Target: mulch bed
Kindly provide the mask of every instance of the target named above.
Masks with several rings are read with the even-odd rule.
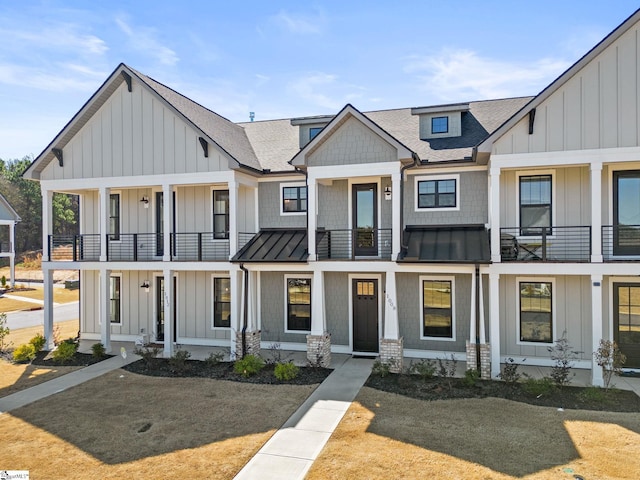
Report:
[[[275,364],[267,364],[261,371],[254,375],[245,378],[233,371],[233,362],[221,362],[214,364],[205,361],[193,360],[186,360],[184,368],[177,368],[171,364],[170,359],[160,358],[153,358],[147,363],[142,359],[122,367],[127,371],[139,374],[160,377],[194,377],[218,379],[257,384],[280,384],[307,385],[321,383],[333,370],[317,367],[300,367],[298,375],[293,380],[283,381],[276,379],[274,372]]]
[[[62,362],[54,360],[51,356],[51,352],[47,351],[41,351],[36,354],[36,358],[30,364],[47,367],[72,366],[78,366],[82,367],[91,365],[112,357],[114,355],[105,355],[101,357],[95,357],[91,354],[80,353],[76,352],[74,356],[70,359]]]
[[[386,376],[371,375],[365,385],[369,387],[388,392],[428,401],[469,398],[478,398],[495,397],[534,405],[568,409],[574,409],[621,412],[640,412],[640,397],[633,392],[629,391],[614,389],[607,391],[593,387],[571,387],[555,388],[546,394],[534,395],[525,391],[522,384],[509,385],[501,381],[492,381],[478,380],[475,386],[465,385],[463,378],[453,378],[449,379],[438,377],[424,379],[418,375],[396,374],[390,374]]]

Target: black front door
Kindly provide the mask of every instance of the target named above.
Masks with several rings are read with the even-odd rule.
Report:
[[[159,275],[156,279],[156,336],[156,340],[160,342],[164,340],[165,312],[164,307],[165,298],[164,277]],[[173,342],[176,342],[176,325],[177,327],[176,318],[177,318],[176,311],[176,300],[177,288],[176,279],[174,276],[173,281],[173,310],[172,314],[173,318]]]
[[[640,368],[640,284],[620,283],[614,283],[614,338],[621,352],[627,356],[625,367]]]
[[[378,352],[378,281],[375,279],[352,279],[353,299],[353,350],[356,352]]]
[[[353,186],[353,240],[354,256],[378,256],[377,239],[377,184],[358,184]]]
[[[613,237],[614,241],[613,250],[614,255],[640,255],[640,171],[617,171],[613,173],[614,184],[613,187],[613,200],[614,226]]]

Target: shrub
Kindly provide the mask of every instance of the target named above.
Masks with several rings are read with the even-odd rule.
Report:
[[[264,368],[265,364],[264,360],[258,356],[249,354],[243,358],[235,361],[234,366],[234,371],[239,374],[246,378],[256,374]]]
[[[77,351],[78,345],[74,339],[68,339],[61,342],[53,352],[52,355],[53,360],[61,363],[72,359]]]
[[[20,363],[24,362],[31,361],[35,358],[36,354],[35,347],[31,344],[24,344],[17,347],[13,352],[13,360]]]
[[[187,361],[191,356],[190,352],[183,350],[178,349],[170,358],[168,362],[170,366],[173,371],[178,373],[182,373],[188,370],[189,366],[187,363]]]
[[[34,347],[36,352],[37,352],[41,351],[44,347],[46,343],[46,339],[45,338],[42,334],[38,333],[28,342]]]
[[[2,277],[0,277],[0,285],[3,289],[6,288],[7,284],[7,280],[5,275],[2,275]]]
[[[579,394],[580,398],[586,401],[601,402],[605,402],[607,398],[606,394],[608,390],[605,390],[599,387],[591,386],[586,388]]]
[[[299,372],[299,367],[294,364],[292,361],[286,362],[276,363],[274,371],[275,377],[280,381],[287,381],[292,380],[298,376]]]
[[[207,366],[212,367],[217,365],[223,361],[224,357],[224,353],[222,352],[211,352],[207,358],[205,360],[205,364],[206,362]]]
[[[555,383],[560,388],[569,384],[573,375],[571,375],[571,369],[573,366],[573,361],[578,358],[578,354],[582,352],[573,350],[566,337],[566,330],[562,336],[562,337],[555,341],[555,346],[546,348],[551,354],[551,358],[554,362],[551,371],[551,377]]]
[[[377,358],[373,363],[372,370],[372,374],[384,378],[390,374],[391,366],[390,362],[383,362]]]
[[[480,372],[476,369],[468,369],[465,371],[465,375],[463,380],[463,384],[468,387],[474,387],[478,384],[477,383],[480,378]]]
[[[608,390],[610,385],[611,379],[614,373],[617,374],[621,373],[621,367],[626,363],[626,356],[620,351],[616,342],[601,339],[599,343],[599,347],[594,354],[596,362],[603,370],[603,381],[605,389]]]
[[[452,353],[449,359],[443,359],[437,358],[438,366],[438,376],[446,380],[450,391],[452,388],[452,383],[451,381],[455,376],[456,373],[457,361]]]
[[[153,361],[160,353],[161,349],[157,347],[150,347],[149,345],[145,345],[140,348],[136,347],[133,352],[135,354],[141,357],[146,367],[150,367]]]
[[[7,318],[6,313],[0,313],[0,352],[2,352],[10,345],[5,343],[5,338],[10,334],[10,329],[7,325]]]
[[[97,358],[101,358],[105,356],[106,355],[106,351],[104,345],[101,343],[94,343],[91,348],[93,357]]]
[[[414,363],[413,360],[409,366],[409,373],[412,374],[419,375],[423,379],[429,379],[434,377],[436,370],[435,363],[431,360],[423,359]]]
[[[523,384],[523,390],[527,393],[534,396],[539,397],[543,395],[547,395],[553,391],[555,384],[554,380],[549,377],[545,377],[537,379],[532,377],[526,376],[526,379]]]
[[[505,363],[499,376],[506,384],[512,386],[518,383],[522,376],[518,371],[520,364],[516,362],[513,358],[508,358],[506,363]]]

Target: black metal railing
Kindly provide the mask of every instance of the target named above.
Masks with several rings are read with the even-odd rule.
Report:
[[[230,247],[228,233],[199,232],[197,233],[173,233],[171,236],[171,258],[175,261],[221,261],[229,259]]]
[[[331,230],[317,229],[317,237],[316,251],[319,260],[350,260],[379,258],[380,259],[387,260],[391,258],[392,248],[392,229],[378,229],[364,228],[362,229],[343,229]]]
[[[640,260],[640,225],[607,225],[602,227],[602,252],[604,261],[619,261]]]
[[[554,262],[589,262],[591,257],[591,226],[553,226],[551,227],[509,227],[500,229],[501,235],[500,239],[501,261],[506,262],[516,261],[521,262],[533,261]]]
[[[107,261],[161,261],[164,253],[164,239],[162,234],[158,233],[121,233],[116,235],[112,234],[107,234]]]
[[[81,234],[79,235],[49,235],[48,239],[50,256],[50,261],[98,261],[100,256],[100,234]]]

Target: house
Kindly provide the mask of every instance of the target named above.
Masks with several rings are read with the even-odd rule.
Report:
[[[594,385],[603,381],[591,355],[600,338],[616,338],[635,367],[640,365],[634,353],[639,347],[637,260],[640,254],[640,160],[637,89],[638,54],[634,43],[640,12],[635,14],[537,96],[363,112],[349,104],[335,114],[236,124],[122,63],[25,172],[25,177],[40,182],[43,194],[43,268],[45,275],[45,336],[52,347],[52,272],[57,269],[81,270],[81,337],[109,346],[112,340],[162,343],[165,355],[172,355],[176,344],[224,346],[239,356],[276,343],[286,349],[306,351],[310,361],[329,366],[332,352],[378,356],[398,371],[404,358],[454,357],[480,369],[484,377],[496,376],[506,358],[527,359],[527,364],[550,365],[548,347],[564,334],[581,355],[577,366],[591,369]],[[80,234],[66,238],[52,232],[51,203],[53,191],[80,196]]]
[[[0,258],[9,258],[10,266],[10,286],[15,287],[15,227],[17,223],[21,221],[20,217],[9,203],[4,196],[0,194],[0,228],[5,229],[4,241],[0,242]]]

